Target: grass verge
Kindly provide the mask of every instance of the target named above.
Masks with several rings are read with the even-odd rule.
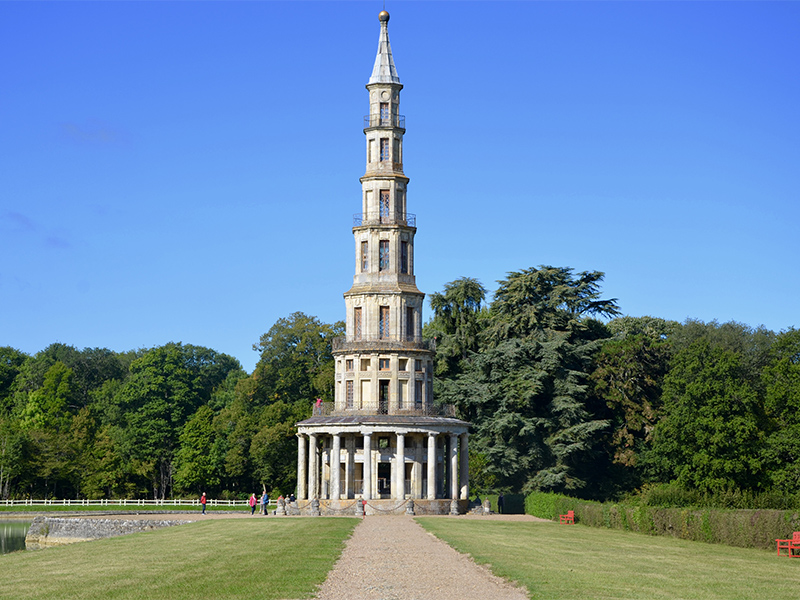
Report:
[[[751,600],[767,598],[794,598],[800,588],[800,560],[776,557],[775,552],[729,547],[668,538],[646,536],[629,532],[545,523],[431,518],[417,518],[422,526],[460,552],[471,555],[478,563],[489,565],[495,574],[526,586],[532,599],[563,600],[589,598],[596,600]]]
[[[0,598],[29,599],[47,598],[93,600],[140,600],[144,598],[167,598],[174,600],[205,598],[218,600],[253,598],[268,600],[310,598],[325,578],[359,520],[346,518],[287,519],[251,519],[247,518],[197,522],[138,534],[0,556]]]

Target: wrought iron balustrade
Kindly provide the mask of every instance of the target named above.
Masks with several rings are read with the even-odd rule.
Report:
[[[402,214],[398,213],[371,212],[367,213],[357,213],[353,215],[353,226],[356,227],[381,224],[394,225],[399,225],[411,227],[416,227],[416,215],[409,213]]]
[[[436,404],[425,406],[415,405],[415,408],[402,408],[389,404],[383,408],[379,408],[378,403],[373,402],[373,406],[364,408],[350,408],[336,409],[334,402],[323,402],[320,406],[314,405],[313,410],[313,416],[322,416],[326,417],[331,416],[337,417],[348,416],[370,416],[381,415],[427,417],[445,417],[456,418],[456,412],[455,405],[449,404]]]
[[[364,116],[364,128],[383,127],[391,127],[405,129],[405,115],[390,115],[372,114]]]
[[[364,338],[357,340],[349,340],[345,337],[337,337],[332,339],[332,351],[371,351],[420,350],[435,351],[435,341],[418,338],[401,340],[383,339],[372,339]]]

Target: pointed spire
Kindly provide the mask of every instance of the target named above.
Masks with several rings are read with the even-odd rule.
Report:
[[[376,57],[372,74],[369,80],[368,84],[383,83],[395,83],[399,85],[400,81],[394,63],[391,50],[388,33],[388,29],[389,13],[384,10],[379,15],[381,26],[378,51]]]

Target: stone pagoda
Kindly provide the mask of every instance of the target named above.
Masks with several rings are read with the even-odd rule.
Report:
[[[385,10],[379,14],[380,32],[378,51],[371,76],[366,86],[369,94],[369,114],[363,118],[366,141],[366,170],[362,182],[362,211],[353,217],[355,272],[352,288],[344,294],[346,309],[346,337],[334,340],[335,376],[335,402],[315,405],[313,417],[298,423],[298,506],[301,512],[318,514],[373,513],[457,514],[465,512],[468,504],[468,423],[455,418],[453,407],[433,404],[433,349],[422,337],[423,295],[416,286],[414,240],[416,232],[416,216],[407,212],[407,178],[403,171],[403,140],[406,118],[399,113],[401,85],[393,60],[388,32],[389,15]]]

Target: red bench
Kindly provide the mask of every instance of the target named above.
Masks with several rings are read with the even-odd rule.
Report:
[[[574,516],[574,512],[573,510],[569,510],[566,515],[559,515],[561,524],[575,524]]]
[[[778,556],[782,556],[781,551],[786,549],[786,556],[800,558],[800,531],[798,531],[793,533],[792,539],[776,539]],[[797,555],[792,551],[797,550]]]

